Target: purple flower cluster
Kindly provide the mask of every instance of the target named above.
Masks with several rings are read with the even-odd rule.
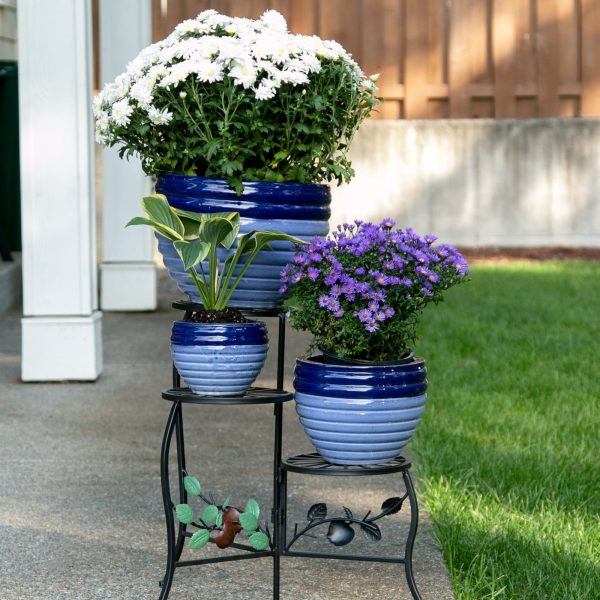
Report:
[[[394,229],[395,223],[392,219],[385,219],[378,225],[357,221],[339,226],[328,238],[314,237],[309,245],[299,248],[291,263],[285,266],[281,274],[281,293],[296,285],[310,285],[319,291],[317,302],[319,307],[330,312],[337,318],[352,316],[360,321],[368,333],[376,332],[384,322],[398,314],[399,307],[407,302],[431,299],[437,290],[445,289],[459,277],[463,277],[469,272],[467,262],[456,249],[448,245],[433,245],[437,238],[431,235],[420,236],[411,229]]]

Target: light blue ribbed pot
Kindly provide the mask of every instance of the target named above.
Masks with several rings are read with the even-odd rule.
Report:
[[[294,385],[297,414],[312,444],[323,458],[334,464],[375,464],[384,463],[397,456],[415,433],[425,409],[427,383],[425,361],[421,358],[413,358],[408,362],[393,364],[331,364],[324,362],[322,355],[299,360],[296,364]]]
[[[232,396],[243,395],[256,379],[264,364],[268,348],[268,339],[266,325],[261,322],[256,322],[233,324],[212,324],[178,321],[173,324],[171,339],[171,353],[175,367],[191,391],[197,394],[216,396]]]
[[[329,187],[325,185],[256,181],[244,182],[244,191],[240,196],[223,180],[165,173],[157,178],[156,191],[165,195],[170,205],[176,208],[198,213],[236,211],[240,213],[242,234],[254,230],[280,231],[307,241],[316,236],[327,235],[329,228],[331,194]],[[279,291],[281,270],[293,257],[292,243],[287,242],[276,242],[271,244],[272,250],[261,251],[246,272],[227,305],[234,307],[267,309],[279,306],[283,299]],[[195,286],[183,268],[180,260],[171,243],[157,234],[160,252],[165,266],[182,291],[193,301],[200,302]],[[243,257],[235,271],[236,275],[244,265]],[[218,254],[222,260],[226,255],[224,249]]]

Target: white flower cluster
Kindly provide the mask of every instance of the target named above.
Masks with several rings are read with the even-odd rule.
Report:
[[[167,108],[158,109],[153,103],[157,88],[173,89],[192,76],[201,82],[218,83],[229,77],[237,86],[252,91],[257,101],[265,101],[274,97],[282,84],[302,85],[309,83],[310,75],[321,70],[323,61],[344,61],[357,81],[366,86],[374,85],[363,73],[343,47],[334,41],[324,41],[315,36],[294,35],[288,32],[286,22],[282,15],[273,10],[266,11],[259,20],[224,16],[213,10],[206,10],[193,19],[181,22],[166,39],[144,49],[112,83],[107,84],[94,101],[97,141],[105,144],[112,141],[111,125],[127,126],[134,111],[142,110],[153,125],[167,125],[172,119],[174,114]]]

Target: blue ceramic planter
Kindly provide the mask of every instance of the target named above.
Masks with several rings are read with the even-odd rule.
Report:
[[[244,191],[240,197],[224,180],[172,174],[158,176],[156,191],[165,195],[172,207],[199,213],[238,211],[241,217],[241,234],[253,230],[274,230],[286,233],[307,241],[316,235],[327,235],[331,196],[329,187],[325,185],[290,183],[256,182],[244,182]],[[262,308],[274,308],[281,304],[282,298],[278,291],[280,285],[279,278],[282,267],[291,260],[293,253],[289,242],[272,243],[272,250],[262,251],[247,270],[242,281],[235,291],[229,305],[235,307]],[[159,236],[159,250],[163,256],[163,261],[172,278],[177,281],[179,287],[192,301],[200,301],[193,283],[182,269],[180,260],[171,243]],[[243,267],[243,259],[238,266],[236,273]]]
[[[171,339],[171,351],[174,364],[183,380],[194,393],[215,396],[242,395],[252,384],[258,375],[264,364],[268,347],[267,329],[263,322],[255,322],[236,324],[209,324],[178,321],[173,324]]]
[[[321,355],[299,360],[296,364],[294,385],[297,414],[312,444],[326,461],[337,464],[376,464],[385,462],[397,456],[414,434],[425,409],[427,383],[425,361],[421,358],[413,358],[409,363],[379,365],[375,363],[368,365],[325,364]]]

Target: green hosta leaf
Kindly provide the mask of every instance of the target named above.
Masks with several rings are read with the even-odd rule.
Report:
[[[232,223],[233,227],[230,233],[220,242],[222,246],[229,250],[232,247],[236,240],[241,226],[240,220],[239,213],[232,213],[236,216],[228,220]]]
[[[197,550],[203,548],[208,542],[210,538],[210,534],[208,530],[204,529],[200,529],[193,534],[190,540],[189,546],[191,550],[192,549]]]
[[[144,197],[142,201],[142,207],[148,218],[167,230],[177,239],[183,239],[185,231],[184,227],[180,219],[173,211],[169,205],[165,196],[160,194]]]
[[[223,523],[223,513],[220,511],[218,511],[215,521],[216,528],[217,527],[222,527]]]
[[[288,241],[296,244],[303,245],[307,244],[303,240],[287,234],[279,232],[263,231],[255,233],[256,246],[259,251],[272,242],[277,241]]]
[[[184,210],[171,207],[171,209],[177,216],[198,222],[198,223],[202,220],[203,214]]]
[[[260,515],[260,509],[259,505],[257,501],[251,498],[247,501],[244,512],[249,513],[255,516],[256,519],[258,519]]]
[[[239,519],[240,524],[245,531],[249,533],[253,532],[257,529],[258,525],[258,518],[254,514],[247,512],[243,512],[245,513],[240,514]]]
[[[182,261],[184,269],[187,271],[194,267],[206,258],[210,250],[210,245],[200,241],[195,242],[183,241],[175,241],[173,244]]]
[[[214,505],[207,505],[203,510],[200,517],[202,521],[208,524],[214,523],[217,518],[219,514],[218,506]]]
[[[170,240],[175,241],[179,239],[179,237],[175,237],[169,229],[164,227],[158,223],[152,220],[141,217],[135,217],[126,224],[126,228],[133,225],[144,225],[152,227],[156,232]]]
[[[227,219],[221,217],[213,218],[212,217],[201,223],[199,234],[201,241],[212,246],[216,246],[222,243],[235,229],[235,225]]]
[[[267,535],[263,532],[257,531],[250,536],[249,539],[251,546],[256,550],[261,551],[266,549],[269,545],[269,539]]]
[[[175,508],[177,519],[182,523],[187,524],[191,523],[194,519],[194,513],[191,507],[187,504],[178,504]]]
[[[196,477],[192,476],[185,476],[184,479],[184,487],[188,494],[195,496],[199,496],[201,492],[201,485],[199,481]]]

